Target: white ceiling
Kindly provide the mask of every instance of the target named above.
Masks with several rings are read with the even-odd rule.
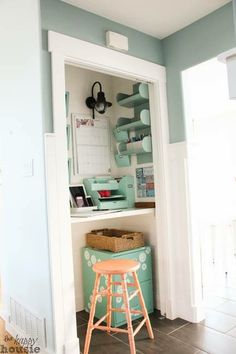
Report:
[[[232,0],[144,0],[118,0],[62,0],[63,1],[114,21],[133,28],[161,39],[183,28],[217,9],[231,1]]]

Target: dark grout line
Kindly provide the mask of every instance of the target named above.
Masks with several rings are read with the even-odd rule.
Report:
[[[194,346],[190,344],[189,343],[184,341],[179,338],[175,337],[174,338],[171,334],[181,328],[186,327],[192,323],[190,322],[188,322],[177,329],[173,331],[168,334],[166,334],[166,335],[176,339],[180,342],[190,347],[193,347],[191,348],[198,350],[193,354],[196,354],[202,351],[202,349]]]
[[[113,336],[115,335],[107,334],[114,338],[118,341],[124,344],[130,348],[130,345],[122,340],[122,339],[115,337]],[[136,352],[142,354],[146,354],[140,351],[140,350],[136,349]]]

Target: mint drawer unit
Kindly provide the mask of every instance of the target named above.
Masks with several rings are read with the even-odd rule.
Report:
[[[95,278],[95,274],[92,269],[93,265],[98,262],[110,259],[130,259],[139,261],[141,265],[137,273],[147,309],[149,313],[153,313],[153,295],[152,272],[152,264],[151,247],[147,246],[131,250],[115,253],[107,251],[96,250],[91,248],[86,247],[82,249],[82,260],[83,280],[84,298],[85,310],[90,313],[92,295]],[[107,298],[102,296],[98,298],[95,316],[99,318],[103,317],[107,310]],[[122,288],[119,284],[115,286],[113,286],[113,293],[121,293],[121,297],[112,297],[112,308],[123,308]],[[126,323],[125,313],[119,312],[113,312],[112,317],[112,326],[118,327]],[[136,310],[141,310],[138,297],[136,295],[130,302],[131,309]],[[101,276],[100,292],[106,288],[107,280],[105,276]],[[133,278],[132,274],[127,274],[127,282],[133,283]],[[121,281],[120,276],[113,276],[113,281]],[[141,318],[141,315],[133,314],[133,319]],[[130,295],[134,289],[132,286],[128,288]]]

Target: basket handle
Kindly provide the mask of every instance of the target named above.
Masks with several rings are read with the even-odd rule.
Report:
[[[140,239],[140,235],[138,234],[132,233],[134,234],[130,233],[132,234],[125,234],[121,236],[121,238],[133,240]]]

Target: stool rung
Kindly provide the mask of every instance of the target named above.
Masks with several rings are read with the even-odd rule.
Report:
[[[132,283],[127,283],[127,286],[132,287],[136,287],[136,284]]]
[[[96,329],[107,331],[117,332],[124,333],[128,333],[128,330],[124,330],[124,329],[117,328],[105,326],[97,326]]]
[[[122,282],[111,282],[112,285],[122,285]],[[134,287],[136,287],[136,284],[132,283],[127,283],[127,286]]]
[[[97,291],[96,296],[107,296],[108,295],[108,291],[103,291],[102,292],[98,292]],[[123,295],[123,293],[110,293],[111,296],[118,297],[122,297]]]
[[[111,293],[111,296],[118,297],[122,297],[123,295],[123,293]]]
[[[126,312],[127,310],[126,309],[116,308],[111,308],[111,311],[116,312]],[[140,310],[131,310],[129,311],[133,314],[142,314],[144,313]]]
[[[108,291],[106,290],[105,290],[101,292],[97,292],[96,295],[97,296],[107,296],[108,295]]]
[[[109,313],[108,313],[105,315],[93,325],[93,328],[97,328],[97,326],[98,326],[108,317]]]
[[[137,289],[133,294],[129,296],[128,300],[131,301],[136,295],[137,297],[138,292],[139,294],[139,289]]]
[[[145,323],[146,322],[146,318],[145,317],[135,330],[133,334],[135,336],[139,331]]]

